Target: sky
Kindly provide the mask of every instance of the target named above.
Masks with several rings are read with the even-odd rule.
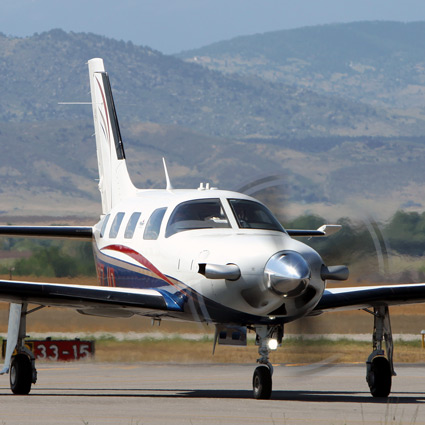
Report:
[[[407,22],[425,20],[425,0],[419,0],[169,0],[0,0],[0,32],[9,36],[25,37],[55,28],[60,28],[66,31],[89,32],[150,47],[167,54],[171,54],[239,36],[314,25],[370,20],[387,20]]]

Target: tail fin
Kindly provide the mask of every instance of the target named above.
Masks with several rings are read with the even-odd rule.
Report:
[[[108,75],[105,71],[103,60],[99,58],[95,58],[88,61],[89,68],[90,84],[97,151],[99,174],[99,189],[101,193],[102,203],[102,212],[105,214],[120,201],[134,194],[136,189],[130,179],[126,165],[125,154],[117,117]]]

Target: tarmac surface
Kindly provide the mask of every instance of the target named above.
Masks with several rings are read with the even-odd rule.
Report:
[[[337,425],[358,424],[425,424],[425,365],[395,365],[398,376],[394,378],[391,397],[387,399],[375,399],[371,397],[365,378],[365,365],[340,365],[318,368],[276,365],[273,377],[273,394],[270,400],[252,400],[251,380],[255,365],[203,364],[159,364],[145,363],[123,364],[85,363],[62,363],[38,364],[38,381],[28,396],[13,396],[9,388],[8,376],[0,376],[0,425],[44,424],[129,425],[156,424],[190,425],[221,424],[333,424]]]

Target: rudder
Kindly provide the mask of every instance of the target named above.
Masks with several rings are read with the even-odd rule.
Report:
[[[121,135],[108,74],[105,71],[103,60],[99,58],[95,58],[88,61],[90,80],[90,86],[96,141],[97,154],[99,171],[99,189],[101,193],[102,203],[102,214],[108,213],[115,204],[134,194],[136,189],[130,179],[126,164],[125,153]]]

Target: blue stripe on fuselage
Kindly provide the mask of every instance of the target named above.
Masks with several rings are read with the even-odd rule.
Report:
[[[157,277],[151,276],[149,274],[149,270],[139,266],[134,266],[141,271],[133,271],[125,267],[125,263],[123,263],[124,267],[122,267],[103,261],[98,258],[97,261],[98,273],[98,277],[102,286],[113,286],[129,288],[148,289],[153,289],[169,285],[165,281]]]
[[[98,276],[101,286],[105,286],[140,289],[156,289],[163,297],[167,305],[167,309],[173,311],[182,311],[184,303],[187,298],[186,295],[178,291],[162,279],[158,277],[151,276],[152,272],[144,267],[131,264],[115,258],[111,258],[111,260],[122,265],[122,267],[100,259],[98,254],[95,250]],[[130,270],[129,267],[137,269],[135,270]]]

